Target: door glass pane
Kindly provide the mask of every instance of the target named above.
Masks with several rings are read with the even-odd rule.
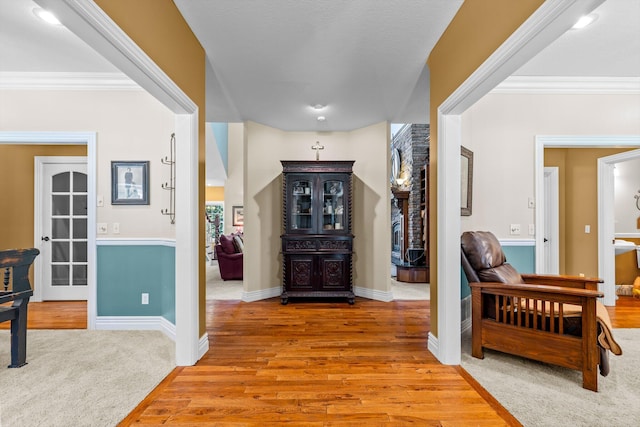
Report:
[[[87,175],[83,173],[78,172],[74,172],[73,175],[73,191],[76,192],[87,192]]]
[[[69,219],[63,218],[53,218],[52,221],[52,239],[68,239],[70,234],[69,231]]]
[[[73,215],[87,216],[87,196],[85,195],[74,195],[73,198]]]
[[[65,172],[57,174],[52,177],[52,192],[70,192],[70,172]]]
[[[307,180],[292,181],[292,187],[291,229],[309,229],[313,228],[312,221],[312,206],[311,206],[313,190],[311,181]]]
[[[70,286],[69,273],[69,265],[52,265],[51,270],[52,286]]]
[[[323,188],[323,229],[326,230],[343,229],[345,226],[345,217],[343,201],[343,181],[335,180],[324,181]]]
[[[87,262],[87,242],[73,242],[73,262]]]
[[[59,215],[69,215],[70,211],[70,195],[52,195],[52,215],[56,216]]]
[[[76,239],[86,239],[87,237],[87,219],[81,218],[79,219],[73,219],[73,238]]]
[[[53,218],[52,221],[52,239],[69,239],[69,219],[65,218]]]
[[[52,262],[68,262],[70,259],[69,253],[70,249],[70,245],[69,242],[59,242],[51,241],[52,255]]]
[[[74,265],[72,269],[73,273],[73,286],[87,286],[87,265]]]

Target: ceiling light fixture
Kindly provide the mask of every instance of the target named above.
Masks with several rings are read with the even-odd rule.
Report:
[[[40,8],[34,8],[33,13],[39,18],[48,23],[52,25],[62,25],[61,23],[54,14],[44,9]]]
[[[581,17],[574,25],[571,29],[580,29],[584,28],[592,23],[596,20],[597,16],[596,14],[589,14],[591,15],[586,15]]]
[[[320,104],[316,104],[312,106],[313,109],[318,110],[322,110],[324,107],[325,109],[325,105]]]
[[[322,122],[326,120],[326,117],[324,116],[318,116],[317,119],[319,122]]]

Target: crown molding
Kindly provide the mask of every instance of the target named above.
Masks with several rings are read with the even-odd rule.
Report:
[[[510,76],[492,90],[491,93],[514,94],[522,93],[535,94],[640,94],[640,77],[581,77],[547,76]]]
[[[108,73],[70,72],[0,72],[0,89],[17,90],[142,90],[141,87],[123,73]]]

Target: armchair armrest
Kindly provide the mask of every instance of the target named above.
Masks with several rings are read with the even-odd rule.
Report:
[[[602,283],[604,281],[599,278],[592,278],[576,276],[562,275],[547,275],[525,274],[520,274],[525,283],[530,284],[542,284],[551,286],[555,286],[596,290],[598,289],[598,283]]]
[[[481,292],[507,296],[548,300],[551,299],[557,302],[580,304],[580,298],[597,298],[605,296],[602,292],[595,290],[572,287],[563,287],[555,284],[550,285],[546,284],[542,285],[534,284],[507,284],[495,282],[473,282],[469,284],[472,289],[472,291],[476,289]]]

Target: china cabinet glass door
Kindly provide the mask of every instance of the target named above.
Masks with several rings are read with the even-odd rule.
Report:
[[[306,179],[292,179],[290,188],[291,194],[291,204],[290,213],[291,217],[290,228],[293,231],[309,232],[313,230],[314,226],[312,219],[313,217],[313,208],[312,204],[314,192],[313,185],[313,181]]]
[[[331,177],[322,181],[321,189],[322,191],[322,206],[321,229],[324,231],[343,230],[347,227],[346,216],[344,201],[344,196],[345,186],[344,181],[336,178]]]

